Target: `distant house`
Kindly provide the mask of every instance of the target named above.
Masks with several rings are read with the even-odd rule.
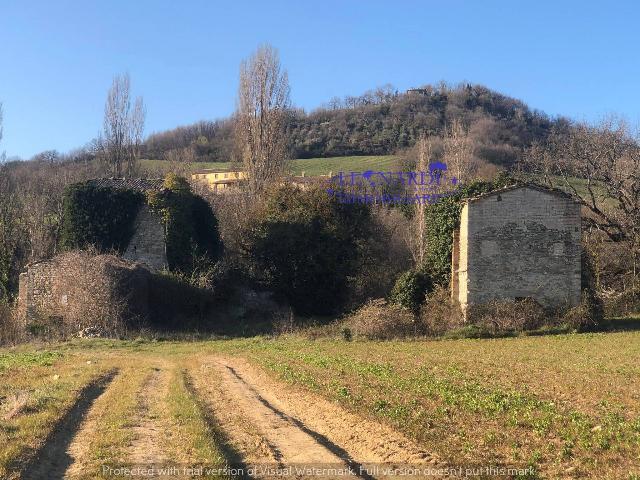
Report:
[[[206,169],[193,172],[191,176],[191,180],[207,187],[212,191],[218,193],[231,192],[233,187],[238,187],[247,177],[246,172],[241,170],[222,170]],[[305,176],[304,170],[300,176],[286,176],[282,177],[281,183],[288,182],[305,190],[311,185],[319,183],[322,179],[331,178],[331,173],[327,176],[322,175],[313,177]]]
[[[452,297],[457,300],[465,311],[469,305],[486,303],[493,300],[516,301],[530,297],[545,307],[551,308],[578,305],[581,295],[581,226],[580,205],[563,192],[529,184],[511,187],[466,200],[462,210],[459,230],[454,233],[452,263]]]
[[[239,170],[225,170],[206,169],[193,172],[191,176],[192,180],[196,182],[204,185],[214,192],[221,192],[235,186],[238,186],[242,181],[246,179],[246,172]]]

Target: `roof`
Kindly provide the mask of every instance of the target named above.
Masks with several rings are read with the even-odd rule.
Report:
[[[495,195],[519,189],[523,188],[527,188],[562,197],[570,200],[575,201],[574,197],[566,192],[556,188],[552,188],[533,183],[520,183],[499,189],[473,197],[465,199],[465,202],[475,202],[486,198]]]
[[[135,179],[113,178],[100,178],[89,180],[88,183],[94,186],[101,188],[127,189],[141,192],[154,191],[160,191],[163,187],[164,179],[151,179],[139,178]]]
[[[235,169],[232,168],[228,169],[202,169],[191,172],[192,175],[197,174],[208,174],[223,173],[240,172],[244,172],[244,170],[242,169]]]

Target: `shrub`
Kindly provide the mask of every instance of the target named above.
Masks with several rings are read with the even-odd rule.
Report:
[[[424,330],[430,335],[439,336],[450,330],[460,327],[463,323],[462,314],[459,305],[451,300],[450,291],[446,288],[441,286],[437,286],[432,293],[428,294],[425,301],[420,310],[420,315],[419,320]]]
[[[24,328],[19,319],[15,311],[10,304],[0,299],[0,345],[7,345],[16,344],[24,340],[25,335]]]
[[[343,338],[348,339],[360,337],[375,340],[384,340],[409,337],[418,334],[424,334],[414,317],[409,311],[397,305],[387,303],[384,299],[371,300],[343,322],[341,331]]]
[[[415,270],[411,270],[404,273],[399,277],[394,286],[391,293],[390,298],[392,302],[405,308],[417,315],[424,300],[426,294],[432,287],[430,279],[425,273]]]
[[[519,332],[536,329],[542,327],[548,318],[547,314],[541,305],[533,299],[527,298],[520,301],[513,302],[509,301],[493,301],[482,304],[474,305],[469,306],[467,310],[467,320],[469,323],[485,329],[494,334],[509,332]]]
[[[588,289],[583,289],[580,304],[566,311],[560,320],[573,329],[579,331],[587,331],[599,329],[605,326],[605,319],[603,311],[602,302],[594,295],[592,291]]]
[[[365,205],[343,205],[320,188],[305,191],[291,186],[280,186],[268,192],[265,206],[259,217],[254,220],[245,237],[243,248],[251,274],[281,300],[286,300],[298,315],[332,314],[340,309],[347,297],[349,279],[356,271],[363,241],[368,235],[370,209]]]

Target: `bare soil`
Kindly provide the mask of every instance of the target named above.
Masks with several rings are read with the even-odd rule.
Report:
[[[301,392],[271,378],[244,360],[236,358],[213,357],[205,359],[198,372],[194,372],[195,386],[206,399],[220,425],[228,433],[230,442],[247,466],[256,466],[275,463],[283,468],[290,465],[337,466],[342,465],[350,468],[363,478],[374,478],[372,465],[399,466],[414,465],[435,466],[440,463],[434,455],[425,451],[401,434],[376,422],[361,418],[326,400],[306,392]]]

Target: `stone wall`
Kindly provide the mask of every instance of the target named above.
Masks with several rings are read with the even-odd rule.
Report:
[[[140,210],[135,221],[134,230],[134,234],[123,256],[126,260],[143,264],[153,271],[158,271],[167,267],[166,245],[165,238],[165,230],[164,225],[159,215],[152,212],[145,204]]]
[[[581,287],[581,229],[580,206],[566,195],[530,186],[525,186],[468,200],[463,209],[459,234],[457,281],[451,283],[459,286],[453,293],[463,307],[473,304],[480,304],[495,300],[512,301],[527,298],[533,298],[545,307],[561,307],[577,305],[580,301]]]

